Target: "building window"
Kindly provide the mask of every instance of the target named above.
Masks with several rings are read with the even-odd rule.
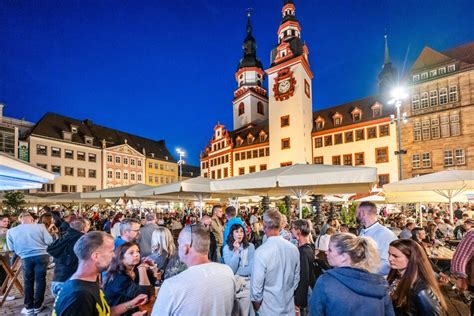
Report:
[[[88,157],[89,162],[96,162],[96,154],[92,154],[90,153],[89,152]]]
[[[458,100],[458,91],[457,86],[450,86],[449,89],[449,102],[457,102]]]
[[[153,168],[153,164],[154,163],[150,162],[148,164],[149,169],[152,169]]]
[[[107,172],[107,177],[108,179],[112,179],[113,177],[113,171],[109,170]]]
[[[121,179],[121,172],[120,171],[116,171],[115,174],[115,178],[117,179]]]
[[[358,152],[360,153],[355,153],[355,164],[356,166],[365,165],[365,156],[364,152]]]
[[[450,120],[448,115],[442,115],[440,116],[441,128],[441,137],[445,138],[450,136],[450,129],[449,120]]]
[[[339,134],[335,134],[334,137],[334,141],[335,145],[340,144],[344,143],[343,142],[343,136],[342,136],[343,134],[341,133],[337,133]]]
[[[356,122],[360,121],[361,119],[361,113],[359,112],[355,113],[353,113],[353,121]]]
[[[379,128],[379,137],[382,137],[389,136],[389,124],[383,124],[385,125],[380,125]]]
[[[335,117],[334,120],[334,125],[337,126],[341,125],[342,121],[342,118],[340,117]]]
[[[37,163],[37,167],[47,170],[47,166],[48,165],[44,164]]]
[[[41,145],[37,145],[37,155],[45,155],[46,157],[47,153],[47,146]]]
[[[356,141],[360,141],[365,139],[365,130],[363,129],[359,129],[357,130],[356,131]]]
[[[318,137],[316,138],[315,139],[315,148],[319,148],[323,147],[322,138],[323,137]]]
[[[423,153],[422,156],[422,166],[423,168],[427,168],[431,167],[431,157],[430,153]]]
[[[228,168],[224,168],[223,171],[223,178],[227,178],[228,176]]]
[[[257,105],[257,112],[262,115],[264,115],[264,106],[262,102],[258,102]]]
[[[428,79],[428,72],[423,72],[425,73],[421,73],[421,78],[422,80],[427,79]]]
[[[84,185],[83,188],[83,192],[87,192],[96,191],[96,186]]]
[[[265,152],[264,148],[260,148],[258,151],[259,157],[264,157],[265,156]]]
[[[235,156],[235,160],[238,161],[240,160],[240,153],[236,153]]]
[[[384,185],[389,183],[389,174],[382,174],[378,175],[378,181],[377,186],[378,188],[382,188],[383,186]]]
[[[379,117],[382,116],[382,108],[380,106],[376,106],[378,107],[374,107],[373,110],[372,108],[373,114],[374,119],[375,117]]]
[[[67,185],[62,185],[61,188],[61,192],[64,193],[68,193],[69,191],[69,186]]]
[[[83,168],[78,168],[77,171],[77,176],[80,177],[85,177],[86,175],[86,170]]]
[[[153,183],[153,176],[151,175],[149,175],[149,179],[148,179],[150,183]],[[158,180],[157,178],[156,180]]]
[[[124,165],[128,165],[128,158],[124,157],[123,159],[123,163]]]
[[[439,75],[445,74],[446,72],[446,67],[442,67],[438,69]]]
[[[437,90],[432,90],[434,91],[430,91],[430,105],[431,107],[439,105],[438,104],[438,94]]]
[[[239,175],[244,175],[245,173],[245,168],[244,167],[240,167],[239,170]]]
[[[449,103],[448,102],[448,96],[447,89],[445,88],[441,88],[439,92],[439,103],[440,105]]]
[[[260,164],[260,171],[264,171],[267,170],[267,165],[266,164],[262,164],[261,166]]]
[[[51,184],[47,183],[48,184],[43,184],[43,186],[41,190],[41,191],[45,192],[54,193],[55,191],[55,184]]]
[[[347,166],[352,166],[352,154],[347,154],[343,155],[343,164]]]
[[[350,132],[345,132],[344,136],[345,138],[345,143],[353,142],[353,131],[348,131]]]
[[[85,153],[83,152],[77,152],[77,160],[84,161],[85,161]]]
[[[466,164],[465,155],[465,150],[463,149],[456,149],[455,151],[456,165],[462,165]]]
[[[256,166],[250,166],[249,169],[249,173],[255,173],[256,171]]]
[[[131,159],[130,162],[130,164],[131,166],[135,166],[135,159]]]
[[[269,156],[270,154],[270,149],[268,146],[266,149],[265,147],[265,152],[266,156]]]
[[[417,75],[413,75],[413,79],[414,83],[415,81],[419,81],[420,79],[420,77],[418,73]]]
[[[51,168],[51,170],[52,172],[60,175],[61,173],[61,166],[52,165]]]
[[[324,142],[325,146],[331,146],[332,144],[332,135],[328,135],[330,136],[325,136],[324,138]]]
[[[107,162],[112,163],[113,162],[113,158],[112,155],[107,155]]]
[[[130,175],[130,179],[131,181],[135,181],[136,176],[135,173],[132,172]]]
[[[413,122],[413,126],[414,140],[415,142],[423,140],[422,139],[421,126],[421,122],[419,121],[415,121]]]
[[[51,156],[54,157],[61,157],[61,149],[56,147],[51,147]]]
[[[451,150],[445,150],[444,153],[444,166],[453,166],[454,164],[454,160],[453,151]]]
[[[317,156],[319,157],[314,157],[314,164],[324,164],[324,157],[322,156]]]
[[[322,130],[324,127],[324,120],[320,119],[321,120],[317,120],[316,124],[317,130]]]
[[[280,167],[287,167],[292,165],[292,162],[282,162],[281,164],[280,162]]]
[[[74,176],[74,168],[72,167],[65,167],[65,175],[68,176]]]
[[[90,169],[88,171],[88,177],[91,178],[96,178],[96,170]]]
[[[121,162],[121,157],[120,156],[116,156],[115,159],[115,163],[120,164]]]
[[[415,154],[413,155],[412,156],[412,167],[413,169],[417,169],[421,168],[420,154],[419,156],[419,154]]]
[[[290,138],[285,138],[281,140],[281,147],[282,151],[284,149],[289,149],[290,147]]]
[[[436,116],[431,118],[431,135],[432,139],[436,139],[440,138],[440,130],[439,117]]]
[[[376,127],[369,127],[371,128],[367,128],[367,139],[372,139],[377,137],[377,132]]]
[[[244,114],[245,112],[245,108],[244,103],[240,103],[238,109],[238,115],[240,116]]]
[[[420,103],[419,96],[418,94],[414,94],[413,96],[412,94],[412,109],[415,110],[419,110],[420,108]]]
[[[142,167],[142,160],[137,160],[137,165],[138,167]]]
[[[289,115],[285,115],[287,116],[283,116],[280,118],[281,122],[281,127],[282,127],[290,126],[290,119]]]
[[[123,175],[123,179],[126,180],[128,180],[128,173],[124,171]]]
[[[457,136],[461,134],[460,125],[459,114],[457,113],[451,113],[450,116],[451,134],[451,136]]]
[[[428,118],[429,119],[424,119],[422,122],[422,136],[423,140],[429,140],[431,136],[430,132],[430,119]]]
[[[65,158],[70,159],[74,159],[74,152],[71,150],[65,150]]]
[[[430,73],[430,77],[435,77],[437,74],[437,70],[435,69],[433,70],[431,70]]]
[[[455,71],[455,65],[453,64],[454,65],[450,65],[447,67],[447,71],[449,72],[451,72]]]
[[[422,109],[430,107],[429,106],[429,101],[428,94],[427,92],[423,92],[422,94],[421,92],[421,107]]]
[[[341,163],[341,158],[338,154],[337,156],[332,156],[332,164],[335,165],[340,165]]]
[[[389,161],[388,154],[388,147],[381,147],[375,149],[376,161],[376,163],[385,163]]]

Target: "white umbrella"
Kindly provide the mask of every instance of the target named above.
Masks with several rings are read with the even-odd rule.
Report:
[[[141,197],[138,192],[140,192],[154,187],[153,186],[142,184],[136,184],[130,185],[117,187],[101,190],[88,192],[86,193],[81,193],[81,198],[86,199],[93,199],[116,198],[137,198]]]
[[[234,197],[238,194],[228,194],[224,192],[215,192],[211,191],[210,184],[211,181],[207,178],[203,177],[197,177],[177,182],[149,188],[138,193],[141,198],[148,198],[161,199],[166,198],[170,199],[187,200],[199,201],[200,207],[200,214],[202,218],[202,204],[205,199],[222,198]]]
[[[0,191],[9,190],[38,189],[42,187],[43,184],[53,180],[57,177],[57,175],[23,161],[0,152]]]
[[[384,185],[383,189],[386,194],[386,200],[391,203],[430,202],[440,202],[449,203],[450,216],[451,222],[453,219],[453,213],[452,202],[466,202],[468,193],[474,191],[474,170],[448,170],[416,177]]]
[[[381,203],[385,203],[385,197],[378,194],[373,194],[375,195],[370,195],[365,197],[354,200],[354,202],[366,202]]]
[[[347,193],[370,192],[372,185],[376,182],[377,172],[377,168],[365,167],[358,167],[327,165],[297,164],[291,166],[267,170],[261,172],[248,174],[240,176],[211,182],[211,189],[214,191],[225,191],[238,193],[251,191],[260,195],[295,195],[299,201],[300,217],[302,217],[302,213],[301,209],[303,196],[314,194],[328,194]]]

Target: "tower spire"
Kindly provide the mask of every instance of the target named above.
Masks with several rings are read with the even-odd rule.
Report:
[[[385,43],[384,60],[384,64],[386,64],[391,63],[390,58],[388,44],[388,38],[387,34],[384,35]]]
[[[251,7],[247,11],[247,17],[246,36],[243,43],[242,47],[243,51],[243,57],[240,61],[238,68],[239,69],[247,67],[255,67],[263,69],[261,62],[258,60],[256,52],[256,41],[252,34],[253,29],[251,22]]]

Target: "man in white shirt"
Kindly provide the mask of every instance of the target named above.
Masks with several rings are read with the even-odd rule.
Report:
[[[390,269],[390,266],[388,260],[388,256],[389,244],[398,238],[392,231],[378,223],[377,218],[377,209],[375,204],[371,202],[361,202],[357,209],[356,217],[361,222],[364,227],[360,232],[360,236],[370,237],[372,239],[376,242],[378,252],[381,258],[381,265],[378,274],[387,276]]]
[[[212,316],[231,315],[235,297],[235,281],[233,271],[229,266],[218,263],[210,262],[208,258],[208,254],[210,242],[210,236],[209,231],[205,229],[199,224],[193,224],[185,227],[181,232],[178,239],[178,249],[180,260],[189,268],[174,277],[165,280],[159,291],[152,313],[153,316],[164,315],[191,315]]]
[[[299,252],[296,246],[287,241],[279,234],[282,216],[278,210],[274,209],[264,213],[263,217],[265,234],[269,238],[255,252],[254,266],[251,278],[251,298],[255,310],[260,316],[289,315],[295,315],[294,293],[298,285],[300,278],[300,263]]]

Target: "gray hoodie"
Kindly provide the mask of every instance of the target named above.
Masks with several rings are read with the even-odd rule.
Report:
[[[7,242],[8,248],[14,252],[23,259],[34,256],[44,255],[48,255],[46,250],[48,245],[52,243],[53,239],[43,224],[22,224],[8,230],[7,235]]]

